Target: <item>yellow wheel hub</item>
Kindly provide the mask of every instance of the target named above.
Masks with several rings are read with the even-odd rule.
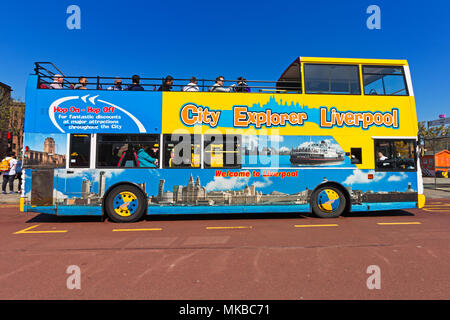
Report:
[[[113,201],[114,205],[114,211],[119,215],[124,217],[132,215],[136,210],[137,208],[138,201],[136,196],[132,193],[127,191],[122,191],[124,192],[121,192],[115,197]]]

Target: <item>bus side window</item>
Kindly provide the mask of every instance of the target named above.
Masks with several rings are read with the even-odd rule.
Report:
[[[90,150],[91,134],[70,134],[70,149],[69,168],[89,168],[90,164]]]
[[[351,148],[350,157],[351,155],[351,164],[361,164],[362,162],[362,149],[360,148]]]
[[[363,66],[364,94],[367,95],[409,95],[406,86],[406,82],[403,70],[403,67],[399,66],[398,67],[386,66]]]
[[[386,139],[388,140],[375,140],[375,155],[376,159],[375,162],[377,170],[408,171],[416,171],[415,148],[415,140]]]
[[[204,160],[205,168],[240,168],[242,164],[241,137],[240,135],[226,135],[219,134],[215,135],[205,135],[204,140]]]
[[[165,134],[163,137],[163,160],[164,168],[200,168],[201,166],[200,160],[201,146],[201,135],[179,134]]]
[[[305,92],[308,94],[345,94],[360,95],[361,93],[359,77],[359,66],[355,65],[343,65],[321,64],[314,64],[304,63],[305,85]]]
[[[415,170],[415,148],[413,140],[395,140],[394,144],[396,155],[396,167],[405,170]]]
[[[159,142],[159,135],[155,134],[97,134],[97,151],[96,168],[159,168],[159,153],[160,149]]]
[[[394,167],[394,154],[392,146],[392,142],[389,140],[378,140],[375,142],[375,146],[376,168],[379,169],[393,169]]]

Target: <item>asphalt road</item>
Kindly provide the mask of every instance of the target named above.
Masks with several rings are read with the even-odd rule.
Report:
[[[94,218],[63,218],[40,214],[19,213],[17,205],[0,205],[0,299],[246,299],[284,299],[450,299],[450,199],[432,199],[424,209],[359,214],[331,219],[322,219],[296,214],[169,216],[156,216],[135,224],[119,224]]]

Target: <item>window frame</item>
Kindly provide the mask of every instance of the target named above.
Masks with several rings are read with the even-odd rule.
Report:
[[[303,89],[304,94],[323,95],[332,95],[353,96],[360,96],[363,94],[361,86],[361,68],[360,70],[361,65],[359,64],[347,64],[325,63],[318,63],[304,62],[306,63],[302,63],[303,67],[302,82],[303,87],[304,85],[304,91]],[[359,88],[359,93],[338,93],[316,92],[307,92],[307,77],[305,67],[309,65],[334,66],[345,66],[356,67],[357,69],[357,84]]]
[[[360,147],[351,147],[350,152],[350,156],[351,164],[361,164],[363,163],[362,156],[363,155],[362,148]],[[355,157],[356,160],[358,160],[358,161],[354,161],[352,157],[353,154],[354,156],[356,152],[357,153],[360,155],[360,159],[359,159]]]
[[[417,172],[418,168],[417,157],[417,139],[407,138],[375,138],[374,141],[374,162],[375,172]],[[413,143],[414,151],[414,169],[406,169],[398,168],[396,162],[397,158],[397,154],[394,143],[397,141],[407,141]],[[390,143],[390,147],[392,148],[394,156],[394,160],[395,168],[379,168],[377,165],[377,141],[386,141]]]
[[[214,170],[223,169],[241,169],[242,167],[242,135],[240,134],[204,134],[203,136],[202,147],[202,164],[204,169],[216,169]],[[238,137],[238,145],[236,149],[235,147],[235,151],[237,151],[238,155],[238,163],[233,165],[222,165],[221,167],[211,166],[211,163],[209,164],[206,163],[206,153],[207,141],[210,141],[209,142],[208,146],[211,142],[211,140],[207,137],[213,136],[214,136],[222,135],[223,139],[222,141],[223,141],[222,145],[226,145],[226,137],[229,136]]]
[[[103,135],[116,136],[125,136],[130,137],[130,136],[134,135],[143,136],[154,136],[158,138],[157,141],[160,146],[159,149],[159,155],[161,155],[161,140],[160,138],[161,134],[135,133],[99,133],[97,134],[96,145],[96,149],[95,168],[98,169],[153,169],[160,169],[161,165],[160,160],[161,160],[161,156],[158,157],[158,166],[156,167],[128,167],[106,166],[99,166],[98,164],[98,160],[100,152],[99,151],[100,139],[99,137]],[[128,139],[123,143],[130,143],[129,137]]]
[[[68,149],[69,153],[68,160],[68,168],[71,169],[87,169],[91,168],[92,152],[91,153],[92,141],[92,134],[90,133],[71,133],[69,136],[69,144]],[[89,158],[87,161],[87,165],[85,166],[73,166],[71,160],[72,149],[72,145],[73,137],[79,135],[84,135],[88,137],[89,144],[88,148],[89,152]]]
[[[162,138],[162,153],[160,147],[160,155],[162,155],[162,160],[160,166],[160,168],[165,169],[201,169],[202,167],[202,159],[203,149],[202,145],[203,141],[202,136],[204,135],[191,133],[187,133],[185,134],[178,134],[181,136],[190,136],[191,138],[191,148],[193,142],[194,146],[196,142],[196,138],[199,139],[200,148],[199,152],[200,162],[199,166],[192,166],[191,164],[187,165],[181,165],[173,167],[167,166],[166,165],[166,137],[169,137],[173,134],[161,134]],[[192,158],[192,152],[191,154],[191,160]]]
[[[361,70],[363,86],[364,95],[367,96],[391,96],[399,97],[410,96],[409,90],[406,78],[404,67],[403,65],[366,65],[362,64],[361,66]],[[365,82],[365,73],[363,69],[367,67],[372,68],[374,67],[379,68],[400,68],[402,73],[400,74],[392,74],[394,73],[384,74],[384,75],[381,79],[382,81],[384,94],[377,94],[375,95],[366,93],[365,90],[366,85]],[[384,76],[388,76],[389,75],[398,76],[402,76],[406,94],[402,95],[390,94],[386,94],[386,90],[384,80]],[[381,74],[375,73],[368,73],[366,74],[372,75],[379,75]]]

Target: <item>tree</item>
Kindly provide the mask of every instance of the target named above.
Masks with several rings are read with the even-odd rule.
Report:
[[[450,139],[449,134],[448,128],[443,125],[438,127],[427,127],[425,121],[422,122],[418,122],[418,144],[420,148],[420,154],[422,157],[425,151],[440,151],[447,148],[448,141],[445,140]]]

